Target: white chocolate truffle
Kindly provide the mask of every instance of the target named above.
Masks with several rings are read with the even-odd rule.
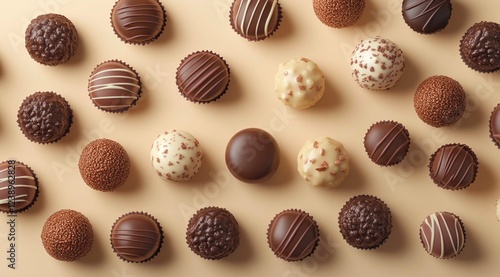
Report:
[[[402,50],[394,43],[387,39],[376,37],[374,38],[366,39],[356,46],[351,58],[351,63],[352,75],[355,80],[361,87],[372,90],[387,90],[393,87],[403,74],[405,67],[405,62]]]
[[[297,109],[305,109],[312,106],[323,96],[325,88],[325,76],[315,62],[305,58],[301,58],[299,59],[293,59],[288,62],[280,64],[277,72],[275,76],[275,91],[278,98],[285,104]]]
[[[198,172],[202,162],[203,153],[201,148],[197,139],[187,132],[178,130],[174,130],[165,132],[159,135],[152,145],[150,154],[151,162],[153,167],[161,178],[167,181],[181,182],[190,180]]]
[[[500,199],[498,199],[496,203],[496,216],[498,221],[500,221]]]
[[[349,174],[349,156],[342,143],[339,142],[331,138],[325,136],[307,141],[301,149],[297,158],[297,167],[300,175],[307,181],[314,186],[336,187],[342,183]]]

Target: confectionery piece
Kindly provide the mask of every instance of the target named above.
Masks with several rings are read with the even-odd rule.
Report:
[[[168,181],[182,182],[190,180],[199,170],[202,164],[203,152],[198,140],[193,136],[187,132],[179,130],[173,130],[171,131],[167,131],[159,135],[151,147],[150,155],[151,163],[156,172],[163,180]]]
[[[275,216],[269,224],[267,232],[268,245],[276,256],[286,261],[299,261],[313,254],[319,242],[320,236],[317,224],[313,217],[301,210],[295,209],[288,210],[285,210]]]
[[[417,88],[414,97],[414,108],[419,118],[424,122],[434,127],[441,127],[451,125],[460,119],[465,110],[466,104],[466,97],[463,88],[458,81],[446,76],[431,76],[423,81]]]
[[[353,197],[345,203],[339,214],[339,225],[341,233],[346,242],[352,246],[359,249],[374,249],[382,245],[391,233],[392,225],[392,218],[390,210],[384,202],[375,196],[367,195],[359,195]]]
[[[210,260],[218,260],[228,256],[236,250],[239,245],[240,240],[238,223],[233,214],[224,208],[214,207],[207,207],[197,211],[195,215],[189,220],[186,233],[186,241],[190,249],[202,258]]]
[[[350,158],[342,143],[331,138],[324,136],[314,139],[308,140],[299,151],[297,158],[297,168],[300,175],[309,183],[314,186],[332,187],[336,187],[342,183],[348,175],[350,170],[349,163]]]
[[[281,7],[277,0],[234,0],[231,6],[230,13],[230,23],[234,31],[244,38],[250,41],[259,41],[271,36],[278,28],[281,20]]]
[[[119,143],[109,139],[98,139],[89,143],[82,151],[78,164],[79,170],[82,177],[86,184],[93,189],[105,192],[117,190],[116,189],[120,186],[127,180],[130,170],[130,160],[126,151]]]
[[[231,138],[227,145],[225,153],[225,160],[228,168],[232,175],[241,181],[250,183],[255,182],[263,182],[272,177],[278,168],[280,161],[280,150],[276,141],[269,132],[256,128],[250,128],[239,131]]]
[[[148,44],[156,40],[162,33],[166,24],[166,12],[160,1],[156,0],[118,0],[113,7],[111,14],[111,21],[114,32],[123,42],[131,44],[139,44],[143,45]]]
[[[459,190],[467,187],[474,182],[478,168],[478,161],[474,152],[467,145],[459,144],[448,144],[440,147],[431,157],[429,166],[431,179],[441,188],[452,190]]]
[[[447,26],[451,16],[452,8],[451,0],[404,0],[402,6],[402,12],[404,20],[409,27],[416,32],[424,34],[429,34],[437,32],[443,29]]]
[[[313,8],[316,15],[319,20],[326,25],[333,28],[343,28],[351,26],[355,24],[361,16],[364,10],[365,6],[365,0],[313,0]]]
[[[42,228],[41,237],[43,245],[47,253],[54,258],[61,261],[75,261],[87,255],[91,249],[94,241],[94,236],[92,226],[87,217],[79,212],[73,210],[65,209],[54,213],[48,218]]]
[[[499,222],[500,220],[500,199],[498,199],[496,203],[496,217]]]
[[[187,99],[196,103],[206,103],[214,101],[218,99],[227,91],[230,79],[230,71],[228,66],[224,60],[218,55],[212,52],[206,51],[199,51],[191,54],[184,58],[177,69],[176,76],[176,83],[181,94]]]
[[[405,61],[402,50],[393,42],[387,39],[376,37],[363,40],[357,45],[352,54],[351,61],[351,65],[352,75],[355,80],[361,87],[372,90],[387,90],[394,87],[404,72],[405,66]]]
[[[498,148],[500,149],[500,104],[498,104],[491,113],[489,123],[489,127],[490,137]]]
[[[155,218],[148,214],[143,212],[132,212],[121,216],[114,224],[113,224],[110,237],[112,247],[115,253],[124,261],[141,263],[149,261],[159,253],[163,242],[163,232],[161,226]]]
[[[70,20],[64,16],[59,14],[43,14],[32,20],[25,31],[25,46],[30,56],[37,62],[44,65],[54,66],[68,62],[76,53],[79,43],[79,38],[76,28]]]
[[[452,258],[461,252],[465,245],[465,241],[466,237],[463,223],[460,218],[453,214],[448,212],[436,212],[426,217],[420,227],[420,239],[426,251],[433,256],[437,258],[446,259]]]
[[[305,109],[312,106],[323,96],[325,88],[325,78],[323,73],[317,65],[317,64],[310,60],[305,58],[298,59],[293,59],[285,63],[280,64],[277,72],[275,76],[275,91],[278,97],[284,104],[297,109]]]
[[[72,110],[66,100],[61,96],[53,92],[37,92],[24,99],[18,111],[17,118],[17,122],[21,130],[28,140],[38,143],[43,144],[53,143],[58,141],[68,133],[72,124]]]
[[[140,78],[135,70],[126,64],[120,61],[112,60],[114,61],[107,61],[97,66],[91,74],[88,84],[89,95],[95,106],[102,110],[109,112],[122,112],[127,110],[136,103],[140,96],[142,90]]]
[[[31,168],[21,162],[13,160],[10,160],[0,163],[0,211],[7,213],[19,213],[25,211],[33,205],[38,195],[39,190],[37,177]]]
[[[403,160],[409,149],[410,143],[409,131],[400,123],[392,121],[382,121],[374,124],[369,128],[364,138],[364,147],[369,157],[375,164],[383,166],[391,166],[397,164]]]
[[[475,24],[468,29],[461,39],[459,48],[461,57],[465,64],[472,69],[479,72],[493,72],[500,69],[500,24],[493,22],[484,22],[484,21]]]

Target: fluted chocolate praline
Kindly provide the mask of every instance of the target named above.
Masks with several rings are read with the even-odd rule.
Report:
[[[493,110],[490,116],[489,125],[489,127],[490,137],[497,147],[500,148],[500,104],[498,104]]]
[[[462,144],[448,144],[440,147],[431,157],[429,166],[431,179],[441,188],[452,190],[459,190],[467,187],[474,182],[478,168],[478,161],[476,156],[472,149],[466,145]]]
[[[445,259],[453,258],[461,252],[465,245],[466,235],[463,223],[459,217],[449,212],[436,212],[426,217],[419,228],[420,239],[426,251],[436,258]]]
[[[437,32],[443,29],[447,26],[451,16],[452,8],[451,0],[404,0],[402,6],[402,12],[404,20],[409,27],[416,32],[424,34],[429,34]]]
[[[281,7],[278,0],[234,0],[231,6],[230,13],[230,23],[234,31],[244,38],[250,41],[259,41],[271,36],[278,28],[281,20]]]
[[[9,160],[0,163],[0,211],[7,213],[20,213],[30,208],[36,200],[39,190],[37,177],[31,168],[23,163],[15,160]]]
[[[392,121],[382,121],[374,124],[369,128],[364,138],[364,143],[365,149],[370,159],[376,164],[383,166],[390,166],[401,162],[407,153],[410,145],[410,138],[407,129],[400,123]]]
[[[474,24],[466,31],[461,40],[459,49],[461,57],[465,64],[470,68],[476,71],[485,73],[494,72],[500,69],[500,23],[483,21]]]

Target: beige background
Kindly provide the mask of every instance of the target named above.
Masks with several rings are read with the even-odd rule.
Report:
[[[367,0],[366,8],[359,22],[351,28],[336,30],[324,26],[315,16],[310,1],[284,0],[282,25],[273,37],[257,43],[248,42],[232,32],[228,20],[229,0],[163,1],[168,15],[167,29],[158,41],[144,47],[124,44],[112,32],[109,16],[114,1],[37,0],[5,2],[0,12],[0,160],[15,158],[30,165],[39,178],[41,192],[37,203],[28,211],[17,217],[17,270],[7,269],[7,224],[0,224],[0,276],[32,276],[31,274],[59,276],[102,276],[125,277],[154,276],[358,276],[493,276],[498,274],[500,249],[500,224],[495,217],[495,201],[500,196],[498,163],[500,150],[495,147],[488,135],[488,115],[500,100],[500,74],[478,74],[463,65],[458,53],[458,42],[468,27],[481,20],[500,21],[497,0],[470,1],[454,0],[451,24],[443,31],[434,35],[419,35],[407,27],[400,14],[401,0]],[[248,127],[260,127],[272,133],[281,147],[282,161],[275,176],[263,184],[242,184],[228,173],[224,160],[225,145],[234,133]],[[403,49],[408,67],[398,85],[386,93],[360,89],[350,76],[349,54],[360,39],[377,35],[391,39]],[[356,194],[373,194],[384,200],[392,210],[394,225],[390,237],[382,247],[372,251],[357,250],[346,244],[338,230],[337,215],[344,202]],[[232,256],[219,261],[205,261],[191,252],[184,241],[186,222],[195,210],[208,205],[225,207],[235,214],[241,229],[241,245]],[[16,112],[22,100],[32,92],[48,90],[58,92],[68,100],[74,111],[74,122],[69,135],[56,144],[40,145],[29,142],[16,126]],[[96,65],[108,59],[120,59],[132,65],[139,73],[144,83],[144,93],[137,106],[125,114],[108,114],[94,108],[86,92],[88,76]],[[73,20],[80,34],[81,46],[70,63],[52,68],[34,63],[24,48],[24,30],[33,16],[48,12],[58,12]],[[198,50],[211,50],[223,56],[231,67],[230,90],[217,102],[204,105],[191,104],[179,95],[175,83],[175,70],[183,56]],[[127,264],[116,257],[108,243],[111,224],[122,214],[134,210],[146,211],[155,216],[163,226],[166,238],[161,253],[153,261],[143,264]],[[198,175],[189,183],[166,183],[156,176],[149,162],[149,147],[160,132],[175,128],[185,130],[197,137],[204,151],[204,162]],[[127,184],[111,194],[93,191],[83,183],[76,165],[80,151],[89,142],[99,136],[119,141],[130,154],[132,168]],[[320,225],[321,243],[313,256],[301,262],[289,263],[274,257],[266,242],[266,227],[276,213],[288,208],[300,208],[310,213]],[[326,135],[343,142],[351,157],[351,174],[340,187],[330,190],[311,187],[301,179],[295,168],[296,155],[305,140]],[[415,88],[424,78],[437,74],[447,75],[459,81],[467,91],[468,105],[463,120],[451,127],[436,129],[421,122],[415,114],[412,101]],[[56,261],[44,251],[40,238],[41,227],[49,215],[62,208],[76,209],[88,217],[95,230],[95,243],[89,255],[78,262],[67,263]],[[274,95],[274,75],[280,63],[301,55],[316,61],[327,78],[327,93],[314,108],[299,111],[286,107]],[[442,143],[464,142],[474,150],[481,163],[475,184],[464,190],[455,192],[438,189],[428,177],[427,159]],[[418,238],[418,227],[427,214],[441,210],[450,211],[460,216],[466,226],[467,238],[463,252],[452,260],[437,260],[425,252]],[[378,167],[368,159],[363,147],[363,134],[373,122],[390,119],[403,123],[410,133],[412,141],[410,151],[403,163],[389,168]]]

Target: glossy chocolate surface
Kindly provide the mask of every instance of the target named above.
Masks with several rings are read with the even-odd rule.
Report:
[[[477,173],[478,165],[477,159],[475,154],[468,146],[461,144],[448,144],[450,145],[445,145],[440,148],[432,155],[430,163],[430,174],[435,183],[440,187],[452,190],[456,190],[464,188],[470,185],[475,179]]]
[[[23,211],[30,207],[36,199],[38,192],[38,181],[33,171],[28,167],[22,163],[14,160],[8,160],[0,164],[0,211],[10,213],[15,213]]]
[[[451,258],[459,254],[465,245],[465,232],[463,224],[459,218],[453,214],[448,212],[436,212],[426,217],[420,227],[420,238],[424,247],[428,253],[435,257],[445,259]]]
[[[370,159],[375,163],[379,165],[386,166],[394,165],[402,161],[408,151],[410,143],[409,133],[403,125],[397,122],[389,121],[383,121],[372,125],[365,136],[364,143],[365,149]]]
[[[451,0],[404,0],[402,6],[403,18],[410,28],[419,33],[430,34],[443,29],[446,27],[451,16],[452,8]]]

